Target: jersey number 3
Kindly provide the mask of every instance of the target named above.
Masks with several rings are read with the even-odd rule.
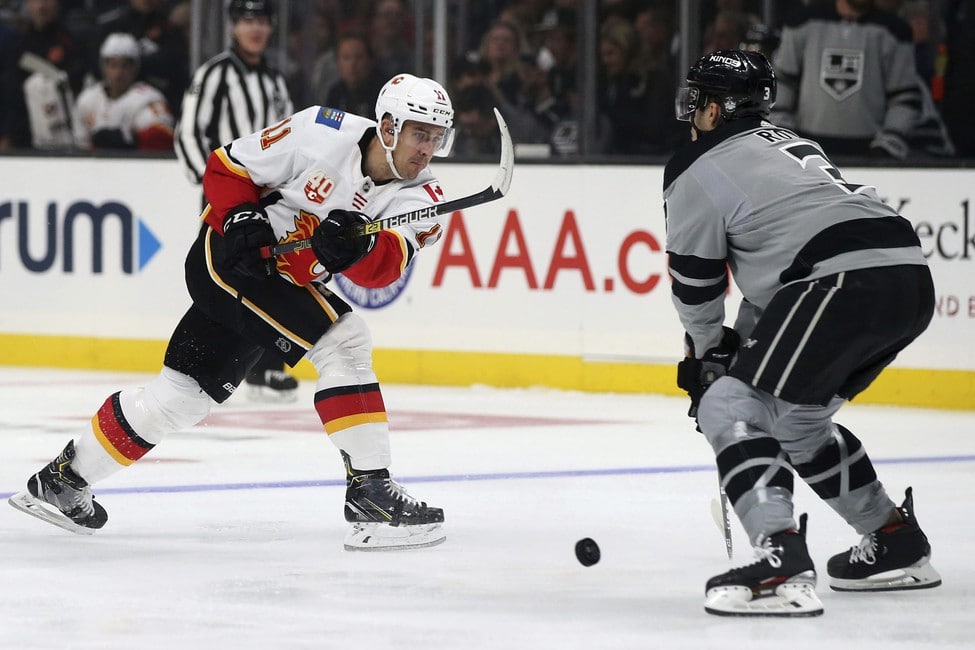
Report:
[[[804,169],[809,169],[811,164],[819,160],[818,169],[829,177],[833,183],[849,194],[854,194],[868,186],[852,184],[847,182],[843,179],[840,171],[833,165],[822,151],[811,143],[807,142],[799,142],[789,144],[779,149],[794,160]]]

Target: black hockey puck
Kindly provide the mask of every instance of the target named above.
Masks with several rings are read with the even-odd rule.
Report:
[[[599,547],[593,539],[589,538],[583,538],[576,543],[575,550],[576,556],[579,562],[584,566],[591,566],[597,563],[600,559],[601,555]]]

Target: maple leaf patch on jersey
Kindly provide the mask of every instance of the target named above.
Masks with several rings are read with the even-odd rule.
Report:
[[[435,203],[444,201],[444,193],[439,183],[434,181],[435,182],[430,182],[423,185],[424,189]]]
[[[316,123],[324,125],[338,130],[341,126],[345,116],[345,112],[341,110],[323,106],[316,117]]]

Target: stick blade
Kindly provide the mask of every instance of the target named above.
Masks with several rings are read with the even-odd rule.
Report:
[[[511,138],[508,127],[500,111],[495,106],[494,111],[498,123],[501,136],[501,155],[499,168],[492,185],[498,197],[503,196],[507,193],[510,186],[513,174],[514,162],[514,152]]]

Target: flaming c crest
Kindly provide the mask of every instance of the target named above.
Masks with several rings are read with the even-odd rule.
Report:
[[[316,272],[316,267],[321,268],[313,251],[309,248],[288,253],[278,258],[277,267],[279,272],[288,276],[294,284],[303,285],[307,284],[321,274],[321,270]],[[294,230],[289,230],[287,235],[281,243],[285,243],[311,237],[320,221],[319,217],[312,213],[301,210],[298,215],[294,216]]]

